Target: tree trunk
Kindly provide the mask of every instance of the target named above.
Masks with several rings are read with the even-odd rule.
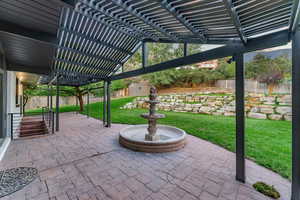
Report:
[[[83,101],[83,97],[81,93],[79,94],[78,94],[77,98],[78,98],[80,109],[79,111],[82,112],[83,110],[84,105]]]
[[[23,97],[23,105],[22,110],[23,108],[22,112],[25,113],[25,107],[28,102],[29,98],[28,96],[24,94]]]
[[[82,92],[79,87],[78,85],[77,87],[75,87],[77,95],[76,95],[78,99],[80,108],[80,110],[78,111],[82,112],[83,110],[84,105],[83,101],[83,97]]]
[[[271,95],[272,95],[275,85],[276,84],[268,84],[267,88],[268,86],[268,94]]]

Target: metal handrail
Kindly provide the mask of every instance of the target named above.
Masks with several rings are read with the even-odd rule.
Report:
[[[42,107],[42,112],[27,112],[23,113],[19,112],[9,113],[8,114],[10,120],[10,124],[11,140],[13,140],[15,131],[19,129],[18,125],[20,125],[23,118],[23,117],[28,116],[36,116],[40,117],[42,121],[44,121],[45,124],[48,130],[48,132],[54,134],[55,113],[53,110],[46,107]],[[16,128],[16,121],[18,122],[17,125],[18,124]]]

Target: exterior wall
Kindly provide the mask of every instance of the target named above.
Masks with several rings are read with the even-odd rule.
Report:
[[[0,64],[0,73],[3,78],[2,84],[3,88],[1,92],[3,102],[2,102],[0,106],[4,106],[2,108],[0,119],[3,123],[3,130],[0,130],[1,132],[0,153],[0,160],[2,159],[10,143],[11,133],[11,122],[8,113],[14,112],[15,113],[20,113],[21,109],[21,108],[16,106],[16,72],[6,71],[7,65],[6,60],[4,52],[0,42],[0,57],[1,55]],[[19,88],[19,94],[21,97],[22,93],[22,86],[20,83]],[[16,126],[18,126],[18,122],[17,121]]]
[[[21,105],[16,106],[16,86],[17,88],[16,81],[16,72],[11,71],[7,71],[7,113],[14,113],[13,122],[13,127],[12,125],[13,131],[11,129],[11,120],[10,116],[8,117],[7,126],[8,136],[9,134],[10,137],[12,131],[15,137],[13,138],[17,138],[16,131],[18,129],[22,119],[21,109]],[[18,95],[19,101],[19,105],[20,103],[20,98],[22,94],[22,85],[19,81],[19,97]]]
[[[6,61],[4,52],[0,42],[0,57],[1,55],[0,64],[0,73],[3,79],[2,82],[2,86],[3,88],[1,92],[0,90],[2,97],[1,104],[0,106],[2,106],[0,120],[1,120],[3,124],[3,128],[1,131],[0,154],[0,160],[2,159],[10,143],[10,125],[8,116],[7,112],[8,113],[10,109],[8,106],[8,102],[12,99],[8,98],[8,95],[9,90],[10,92],[10,87],[12,87],[14,83],[11,82],[11,78],[12,74],[7,72],[6,69]],[[9,94],[9,95],[13,95],[11,94]]]
[[[138,83],[133,83],[129,85],[128,92],[128,96],[144,96],[148,95],[150,88],[150,87],[149,83],[145,82],[140,82]]]
[[[10,113],[20,113],[21,109],[19,108],[22,106],[16,106],[16,72],[8,71],[7,74],[7,112]],[[20,83],[19,85],[19,95],[21,95],[22,90],[22,86]],[[19,97],[20,99],[20,96]]]
[[[245,90],[246,92],[261,93],[268,93],[268,89],[267,84],[252,80],[245,80]],[[280,83],[274,88],[273,93],[286,94],[291,94],[291,83]],[[235,80],[218,80],[215,85],[216,87],[225,89],[229,89],[234,90],[235,88]]]
[[[34,96],[29,99],[25,107],[25,110],[31,110],[40,108],[48,106],[47,105],[47,96]],[[68,97],[60,96],[59,99],[60,106],[72,105],[76,105],[76,98],[72,96],[66,96]],[[102,97],[96,97],[90,96],[90,103],[98,102],[102,101]],[[56,107],[56,96],[52,96],[53,100],[52,102],[53,104],[53,107]],[[87,97],[86,94],[83,98],[83,101],[85,105],[87,102]]]
[[[215,60],[211,60],[195,64],[200,68],[203,69],[216,69],[218,66],[218,61],[216,58]]]

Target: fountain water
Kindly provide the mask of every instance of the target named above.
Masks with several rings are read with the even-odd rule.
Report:
[[[160,102],[156,100],[157,96],[157,91],[155,87],[151,87],[150,90],[149,100],[146,102],[150,104],[149,109],[149,113],[143,114],[140,116],[148,120],[148,125],[137,125],[128,127],[124,129],[120,132],[119,139],[120,144],[125,147],[134,150],[138,151],[151,152],[165,152],[174,151],[183,148],[185,145],[185,141],[186,133],[182,130],[178,128],[170,126],[162,125],[157,125],[157,120],[165,117],[165,115],[156,113],[156,105]]]

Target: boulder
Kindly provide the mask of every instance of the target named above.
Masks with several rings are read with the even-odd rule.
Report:
[[[192,111],[194,113],[198,113],[199,111],[199,109],[197,108],[193,108]]]
[[[283,115],[286,114],[287,114],[292,112],[292,108],[288,106],[279,106],[277,107],[276,108],[276,112]]]
[[[277,103],[275,102],[276,98],[275,96],[266,96],[264,98],[263,96],[260,100],[263,102],[265,103],[263,104],[271,105]]]
[[[225,106],[224,109],[226,112],[235,112],[235,106]]]
[[[281,105],[291,105],[292,103],[292,99],[291,95],[284,95],[284,96],[277,98],[277,102]]]
[[[292,115],[287,115],[289,114],[285,115],[284,116],[284,120],[288,121],[292,121]]]
[[[213,115],[219,115],[217,116],[223,115],[223,112],[219,112],[218,111],[210,113]]]
[[[212,108],[207,106],[203,106],[199,109],[199,113],[203,113],[207,114],[210,113]]]
[[[273,114],[274,112],[274,107],[272,106],[261,106],[260,108],[260,112],[266,114]]]
[[[248,112],[250,112],[251,108],[250,106],[246,105],[245,107],[245,111]]]
[[[225,111],[224,116],[235,116],[235,113],[233,112],[226,112]]]
[[[260,107],[255,106],[251,108],[250,111],[251,112],[256,113],[260,112]]]
[[[249,112],[248,115],[249,118],[263,119],[267,119],[267,115],[265,114],[259,113]]]
[[[283,118],[283,116],[278,114],[270,114],[269,116],[268,114],[268,119],[273,120],[282,120]]]

